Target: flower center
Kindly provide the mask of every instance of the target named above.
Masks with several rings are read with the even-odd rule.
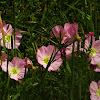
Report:
[[[100,89],[97,89],[97,96],[100,96]]]
[[[10,73],[14,75],[18,74],[19,73],[19,69],[17,67],[13,67],[13,65],[10,70]]]
[[[46,56],[43,58],[43,62],[46,64],[48,64],[49,61],[51,56]]]
[[[98,63],[98,67],[100,68],[100,63]]]
[[[90,53],[91,56],[95,56],[96,50],[96,49],[92,47]]]
[[[8,33],[5,37],[5,41],[9,43],[10,41],[11,43],[11,34]]]

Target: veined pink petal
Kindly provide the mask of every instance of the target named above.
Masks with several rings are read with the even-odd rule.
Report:
[[[93,42],[92,47],[96,49],[97,52],[100,52],[100,40],[95,40],[97,41]]]
[[[93,56],[89,55],[89,60],[91,60],[91,64],[96,64],[100,63],[100,53],[96,53],[95,56]]]
[[[59,58],[59,59],[52,63],[48,69],[48,71],[52,71],[50,70],[54,71],[58,69],[61,65],[63,62],[61,58]]]
[[[55,37],[56,36],[57,38],[60,38],[60,32],[61,32],[61,34],[63,33],[63,27],[59,25],[55,26],[54,28],[52,28],[52,32],[50,34],[52,37]],[[54,36],[54,35],[56,35]],[[53,33],[52,32],[53,32]]]
[[[96,94],[92,94],[90,97],[91,100],[100,100],[100,99]]]
[[[97,93],[98,85],[96,82],[92,81],[90,84],[90,93],[92,94],[96,94]]]
[[[50,56],[51,56],[52,53],[54,49],[55,48],[56,52],[57,50],[56,49],[58,49],[53,46],[54,45],[50,45],[46,47],[47,49],[47,55]]]
[[[25,68],[26,63],[23,61],[24,60],[17,57],[14,57],[11,62],[15,68],[17,66],[19,68]]]
[[[4,72],[7,72],[7,61],[4,61],[2,64],[1,67]],[[9,68],[10,66],[12,66],[12,63],[11,62],[8,63],[8,68]],[[8,69],[9,70],[9,69]]]
[[[64,28],[63,32],[66,36],[66,38],[69,33],[68,34],[69,30],[70,26],[71,28],[71,24],[67,23],[64,24]]]
[[[46,55],[47,55],[46,51],[46,47],[44,46],[40,47],[37,51],[37,55],[36,58],[38,60],[40,57],[41,59]]]

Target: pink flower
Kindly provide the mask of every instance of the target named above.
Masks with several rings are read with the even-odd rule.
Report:
[[[13,49],[18,48],[18,47],[20,44],[20,42],[19,42],[22,37],[22,36],[19,30],[17,28],[15,34],[16,34],[15,37],[15,46],[14,43],[14,30],[11,25],[7,24],[6,27],[3,27],[4,32],[5,36],[5,44],[6,48],[11,49],[11,35],[13,39]],[[3,48],[3,39],[1,39],[1,45]],[[1,32],[0,34],[2,34]]]
[[[96,64],[100,63],[100,40],[96,40],[96,41],[92,43],[92,45],[89,55],[89,59],[91,60],[91,64]]]
[[[23,59],[17,58],[19,57],[14,57],[11,62],[8,63],[8,73],[11,79],[13,79],[17,81],[20,79],[24,78],[25,70],[25,66],[26,64]],[[7,72],[7,61],[3,62],[1,67],[3,71]],[[28,70],[29,69],[26,69],[26,73]]]
[[[44,68],[46,68],[52,54],[52,53],[54,49],[54,52],[51,60],[53,60],[53,58],[55,54],[58,50],[58,52],[56,55],[54,59],[56,61],[52,62],[51,61],[50,67],[49,65],[48,71],[54,71],[58,69],[61,65],[63,62],[61,58],[60,59],[61,55],[60,50],[59,52],[58,49],[53,46],[54,45],[50,45],[46,47],[44,46],[43,46],[38,49],[36,57],[39,64],[43,65]]]
[[[89,87],[90,92],[91,96],[90,94],[90,99],[93,100],[100,100],[100,81],[99,79],[98,83],[97,83],[93,81],[90,83],[90,89]]]
[[[67,46],[65,51],[66,55],[66,60],[69,60],[72,55],[73,44],[69,45],[68,48]],[[77,49],[78,42],[74,42],[74,53],[76,53]],[[79,43],[80,47],[79,45],[79,49],[81,52],[81,42]]]
[[[93,32],[89,32],[89,34],[84,37],[86,37],[85,44],[85,49],[87,49],[89,53],[89,60],[92,62],[90,63],[95,65],[99,63],[100,63],[100,40],[97,40],[95,41],[94,33]],[[91,40],[91,35],[92,37],[92,45],[90,49],[89,48]]]
[[[4,51],[1,51],[0,62],[0,68],[2,64],[2,63],[7,60],[7,54],[4,53]]]
[[[60,38],[60,33],[61,33],[61,39],[64,34],[63,34],[63,27],[59,25],[55,26],[54,28],[52,28],[52,32],[50,34],[53,37]],[[53,33],[52,33],[53,32]]]
[[[63,44],[63,43],[66,43],[68,45],[68,44],[71,44],[73,41],[76,38],[80,40],[79,34],[78,34],[78,24],[77,23],[69,24],[69,23],[67,23],[64,26],[63,34],[65,34],[66,35],[66,37],[63,37],[62,42],[61,43]],[[68,41],[68,42],[67,41]],[[67,43],[66,42],[67,42]]]
[[[28,68],[32,67],[32,62],[29,58],[25,57],[24,61],[26,64],[27,69]]]

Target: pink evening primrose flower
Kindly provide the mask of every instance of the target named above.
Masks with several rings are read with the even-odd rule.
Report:
[[[0,68],[2,64],[2,63],[7,60],[7,54],[4,53],[4,51],[1,51],[0,62]]]
[[[66,55],[66,60],[69,60],[72,55],[73,44],[69,45],[68,48],[67,46],[65,51]],[[74,42],[74,53],[76,53],[77,49],[78,42]],[[79,43],[80,47],[79,45],[79,49],[81,52],[81,42]]]
[[[92,45],[89,51],[90,52],[89,55],[89,60],[92,62],[90,63],[95,65],[99,63],[100,63],[100,40],[96,40],[95,42],[95,38],[93,32],[89,32],[88,36],[87,34],[86,36],[85,45],[85,49],[87,49],[87,51],[90,45],[91,39],[91,35],[92,37]]]
[[[89,87],[90,92],[91,96],[90,94],[90,99],[93,100],[100,100],[100,81],[99,79],[98,83],[97,83],[93,81],[90,83],[90,89]]]
[[[63,33],[63,27],[59,25],[55,26],[53,29],[52,27],[52,32],[49,34],[53,37],[60,38],[60,34],[61,34],[61,38],[62,38],[64,34]]]
[[[91,60],[91,64],[96,64],[100,63],[100,40],[96,40],[96,41],[92,43],[92,46],[90,51],[89,58]]]
[[[16,33],[15,38],[15,47],[14,44],[14,30],[11,25],[7,24],[5,28],[4,26],[3,29],[5,36],[5,44],[6,48],[11,49],[11,35],[13,39],[13,49],[18,48],[18,47],[20,44],[20,42],[19,42],[22,37],[22,36],[19,30],[17,29],[16,28],[15,35]],[[1,39],[1,45],[3,48],[3,39]],[[2,34],[1,31],[0,34]]]
[[[78,40],[80,40],[79,34],[78,34],[78,24],[77,23],[69,24],[69,23],[67,23],[64,26],[63,34],[65,34],[66,35],[66,37],[63,37],[62,42],[61,42],[63,44],[63,43],[70,44],[73,42],[74,39],[77,38]],[[68,42],[67,41],[68,41]],[[67,43],[66,42],[67,42]]]
[[[11,62],[8,63],[8,73],[11,79],[13,79],[17,81],[20,79],[24,78],[25,70],[25,66],[26,64],[24,60],[17,57],[14,57]],[[1,67],[3,71],[7,72],[7,61],[3,62]],[[26,73],[28,70],[29,69],[26,69]]]
[[[59,52],[58,53],[56,55],[54,59],[55,61],[51,63],[51,64],[48,69],[48,71],[54,71],[58,69],[61,65],[63,62],[61,58],[60,59],[61,55],[60,51],[59,51],[58,50],[58,49],[53,46],[54,45],[50,45],[46,47],[44,46],[43,46],[38,49],[36,57],[39,64],[43,65],[44,68],[46,68],[52,54],[52,53],[54,49],[54,52],[52,58],[53,58],[56,52],[58,51]],[[55,51],[55,49],[56,49],[56,50]],[[52,60],[53,59],[51,59],[51,60]]]

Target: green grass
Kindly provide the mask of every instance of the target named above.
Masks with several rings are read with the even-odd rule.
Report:
[[[89,63],[88,56],[83,53],[78,55],[81,55],[81,59],[77,54],[77,56],[73,55],[73,57],[68,61],[65,60],[65,57],[62,57],[63,61],[63,63],[59,70],[58,70],[54,72],[50,72],[44,71],[43,66],[39,65],[36,59],[36,54],[37,48],[41,47],[43,45],[47,46],[51,44],[51,45],[55,44],[51,42],[50,32],[54,26],[59,25],[64,26],[65,23],[70,23],[77,22],[78,24],[80,35],[82,37],[92,31],[94,32],[96,38],[97,40],[100,32],[100,1],[98,0],[42,0],[44,1],[36,0],[4,0],[0,0],[0,9],[2,18],[6,23],[10,24],[14,27],[12,28],[17,28],[21,30],[23,35],[19,49],[16,49],[16,51],[12,50],[6,50],[6,52],[8,52],[10,61],[15,56],[17,56],[23,59],[27,57],[32,60],[34,66],[38,66],[38,69],[34,70],[35,69],[30,68],[24,79],[22,79],[22,84],[14,80],[10,79],[8,88],[6,89],[8,83],[7,82],[8,78],[7,73],[3,72],[0,67],[0,100],[6,99],[7,100],[90,100],[89,86],[92,80],[98,82],[100,78],[98,73],[91,71],[89,67]],[[56,44],[57,48],[60,48],[59,44]],[[82,27],[85,33],[81,32]],[[5,50],[5,48],[1,48],[1,50]]]

